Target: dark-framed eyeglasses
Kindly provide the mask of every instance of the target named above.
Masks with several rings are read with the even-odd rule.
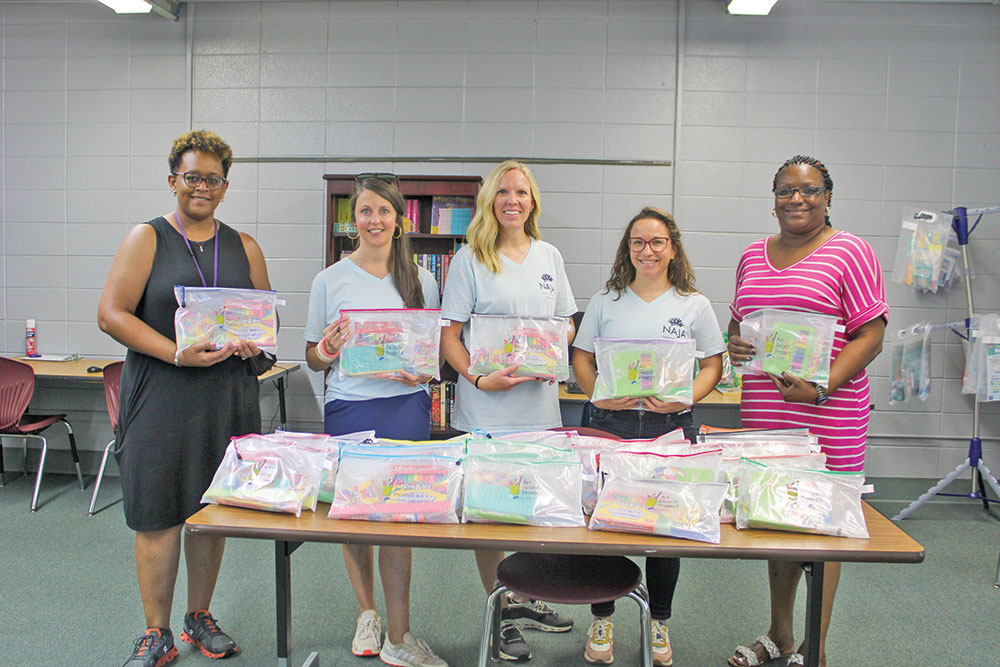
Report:
[[[225,178],[215,175],[203,176],[197,172],[183,172],[185,173],[171,172],[176,177],[180,177],[189,188],[197,188],[203,181],[209,190],[219,190],[224,184],[228,182]]]
[[[802,197],[814,197],[826,191],[826,186],[821,186],[807,185],[796,188],[784,187],[777,188],[773,190],[775,196],[782,199],[791,198],[795,192],[799,192]]]
[[[373,179],[380,180],[389,184],[399,186],[399,179],[397,175],[390,173],[383,173],[367,172],[365,173],[359,173],[355,178],[356,185],[359,185],[366,180]]]
[[[648,244],[652,251],[657,253],[662,252],[666,249],[670,241],[669,237],[657,237],[647,240],[637,237],[630,237],[628,240],[629,247],[632,252],[641,253]]]

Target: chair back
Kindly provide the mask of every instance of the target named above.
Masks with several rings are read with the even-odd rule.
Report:
[[[124,361],[114,361],[103,368],[103,379],[107,408],[113,431],[117,431],[119,408],[119,393],[122,371],[124,365]]]
[[[34,391],[34,370],[30,365],[4,357],[0,357],[0,433],[19,433],[17,426],[28,407]]]
[[[620,436],[609,432],[594,428],[581,426],[577,427],[570,426],[551,429],[550,430],[556,431],[573,431],[578,433],[579,435],[604,438],[615,440],[623,440]]]

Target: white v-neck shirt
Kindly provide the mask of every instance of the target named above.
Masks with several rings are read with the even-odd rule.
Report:
[[[461,248],[450,263],[442,305],[442,318],[467,323],[473,313],[548,317],[555,316],[571,316],[577,309],[561,255],[555,247],[543,241],[533,239],[528,251],[520,264],[501,254],[502,271],[494,273],[478,260],[468,246]],[[562,426],[558,398],[558,387],[544,382],[528,382],[518,385],[506,392],[482,392],[461,376],[458,381],[452,423],[455,428],[465,431],[480,429],[490,432],[538,430]],[[463,338],[468,336],[468,324],[463,329]]]

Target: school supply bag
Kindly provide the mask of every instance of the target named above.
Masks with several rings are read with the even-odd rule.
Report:
[[[735,523],[735,509],[739,494],[740,460],[746,458],[774,467],[819,470],[824,469],[826,464],[826,455],[822,453],[792,453],[783,455],[758,455],[748,454],[744,457],[736,456],[724,456],[720,467],[721,479],[728,485],[724,501],[720,511],[721,523]]]
[[[250,341],[263,351],[273,354],[277,354],[277,325],[276,306],[285,303],[277,298],[275,291],[234,288],[193,287],[174,285],[174,295],[179,306],[174,313],[175,337],[178,350],[182,351],[197,343],[207,342],[217,349],[231,342]]]
[[[911,207],[904,207],[891,282],[908,285],[925,292],[936,292],[940,289],[950,286],[960,254],[956,235],[951,226],[951,218],[944,213]]]
[[[581,467],[579,461],[530,461],[511,456],[470,454],[463,457],[464,481],[462,522],[506,523],[541,526],[585,526],[581,506]]]
[[[653,396],[662,401],[691,405],[693,401],[693,383],[695,363],[696,341],[690,338],[670,339],[641,339],[595,338],[594,342],[597,365],[597,375],[592,401],[597,401],[616,398]]]
[[[456,457],[427,455],[402,451],[406,447],[363,447],[351,446],[344,449],[340,460],[335,491],[328,517],[338,519],[417,523],[458,523],[458,507],[461,488],[462,470]]]
[[[469,373],[486,375],[511,365],[519,365],[512,377],[533,377],[565,382],[569,377],[568,338],[570,317],[530,317],[472,314],[470,321],[468,346],[471,360]]]
[[[599,459],[599,467],[602,477],[624,477],[629,479],[664,480],[703,483],[718,482],[718,472],[723,457],[720,449],[707,450],[699,453],[675,454],[662,454],[619,450],[602,453]]]
[[[570,446],[563,447],[537,442],[524,442],[512,440],[493,438],[471,438],[465,441],[466,453],[472,455],[493,455],[518,458],[528,461],[575,461],[579,458]]]
[[[348,339],[342,347],[339,368],[339,379],[350,377],[386,378],[402,371],[417,376],[430,376],[440,380],[440,309],[349,309],[340,311],[351,318],[351,329]]]
[[[738,529],[759,528],[868,539],[869,537],[861,503],[861,495],[864,484],[864,473],[840,472],[771,467],[757,461],[741,459],[739,473],[739,494],[735,510],[735,524]]]
[[[720,542],[720,508],[727,485],[716,483],[696,483],[660,480],[643,480],[609,477],[602,490],[589,524],[589,529],[650,534],[715,543]]]
[[[620,447],[622,441],[600,437],[576,435],[574,449],[581,464],[582,497],[581,497],[584,514],[592,514],[598,498],[600,489],[599,457],[605,453]]]
[[[752,359],[741,366],[743,371],[759,375],[771,374],[779,376],[786,373],[823,386],[829,386],[829,372],[835,332],[844,330],[835,317],[820,314],[768,309],[762,309],[746,316],[740,324],[740,335],[754,346],[755,353]]]
[[[208,488],[203,495],[201,502],[234,506],[300,515],[303,508],[315,510],[320,477],[327,451],[294,446],[290,443],[267,439],[253,434],[232,439]]]

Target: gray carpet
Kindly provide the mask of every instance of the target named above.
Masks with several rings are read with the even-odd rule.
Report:
[[[133,562],[133,534],[125,527],[119,502],[88,518],[89,488],[83,493],[71,476],[48,475],[43,484],[40,511],[28,512],[32,479],[17,477],[0,492],[0,665],[121,665],[144,626]],[[997,626],[1000,592],[992,587],[1000,542],[1000,520],[972,501],[928,503],[901,525],[927,549],[926,562],[916,565],[845,564],[829,639],[830,666],[907,665],[911,664],[1000,666]],[[732,648],[765,631],[768,624],[765,569],[762,561],[684,560],[670,628],[677,666],[723,666]],[[412,629],[454,666],[474,665],[477,654],[484,599],[471,552],[417,549],[414,554]],[[380,665],[381,661],[352,657],[350,647],[357,610],[337,545],[306,544],[293,555],[293,664],[301,664],[311,650],[320,652],[320,665]],[[243,651],[223,665],[275,665],[273,544],[248,540],[230,540],[212,610],[222,626],[238,640]],[[584,665],[582,646],[590,618],[584,606],[559,609],[574,618],[577,626],[568,634],[526,633],[535,658],[528,665]],[[638,615],[631,600],[623,600],[615,616],[616,663],[620,665],[638,664]],[[174,633],[178,636],[184,611],[185,573],[181,568],[173,612]],[[219,665],[182,643],[178,665]],[[108,478],[101,493],[106,504],[118,496],[117,478]],[[878,502],[875,507],[891,517],[902,503]]]

